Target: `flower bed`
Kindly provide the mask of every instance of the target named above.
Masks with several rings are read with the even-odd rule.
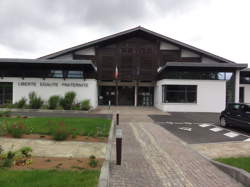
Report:
[[[19,138],[29,138],[48,139],[52,139],[60,141],[65,140],[88,141],[90,140],[104,142],[106,141],[108,136],[111,123],[111,120],[104,119],[100,118],[82,118],[74,117],[76,118],[58,117],[36,117],[30,118],[18,116],[14,117],[4,117],[0,118],[0,136]]]

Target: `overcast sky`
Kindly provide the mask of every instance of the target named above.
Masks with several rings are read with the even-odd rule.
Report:
[[[145,0],[56,0],[0,0],[0,58],[35,58],[105,36],[141,25],[146,28],[167,36],[200,48],[234,61],[240,63],[250,63],[250,0]]]

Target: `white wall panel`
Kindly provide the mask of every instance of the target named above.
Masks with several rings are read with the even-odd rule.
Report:
[[[226,101],[226,81],[222,80],[191,80],[169,79],[164,79],[157,82],[155,92],[155,107],[159,108],[161,110],[169,112],[220,112],[225,109]],[[197,103],[162,103],[162,85],[197,85]]]
[[[53,95],[58,95],[63,96],[66,92],[71,91],[72,91],[76,92],[77,96],[76,100],[79,102],[85,99],[89,99],[93,108],[97,107],[98,102],[97,97],[98,99],[97,93],[98,95],[97,88],[97,81],[94,79],[85,79],[87,80],[79,79],[65,79],[67,80],[52,78],[48,78],[44,80],[40,78],[25,78],[24,80],[21,78],[3,78],[5,79],[0,79],[0,82],[12,82],[13,84],[13,102],[15,102],[19,100],[23,97],[24,97],[28,98],[28,94],[33,91],[34,91],[45,100],[48,100],[49,97]]]

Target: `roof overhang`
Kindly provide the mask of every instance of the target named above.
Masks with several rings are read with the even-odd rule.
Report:
[[[228,63],[209,63],[191,62],[167,62],[165,65],[159,68],[158,69],[158,73],[160,73],[164,70],[168,68],[173,68],[171,67],[180,68],[211,68],[226,69],[224,70],[231,69],[240,70],[244,69],[248,67],[248,64],[244,64]]]
[[[95,66],[91,60],[75,60],[57,59],[48,59],[50,60],[44,59],[23,59],[5,58],[0,58],[0,64],[42,64],[65,65],[86,65],[90,66],[96,71],[97,71],[97,67]]]

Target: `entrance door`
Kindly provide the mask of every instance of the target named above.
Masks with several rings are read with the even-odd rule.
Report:
[[[12,83],[6,82],[0,82],[0,102],[1,106],[3,104],[8,104],[12,103],[12,101],[13,87]]]
[[[154,88],[152,87],[139,87],[138,90],[138,106],[153,106],[153,100]]]
[[[111,105],[116,105],[116,87],[114,86],[99,86],[99,105],[109,105],[109,100],[111,103]]]
[[[134,104],[134,88],[133,86],[129,87],[131,86],[119,86],[118,89],[118,104],[121,105],[133,106]]]

